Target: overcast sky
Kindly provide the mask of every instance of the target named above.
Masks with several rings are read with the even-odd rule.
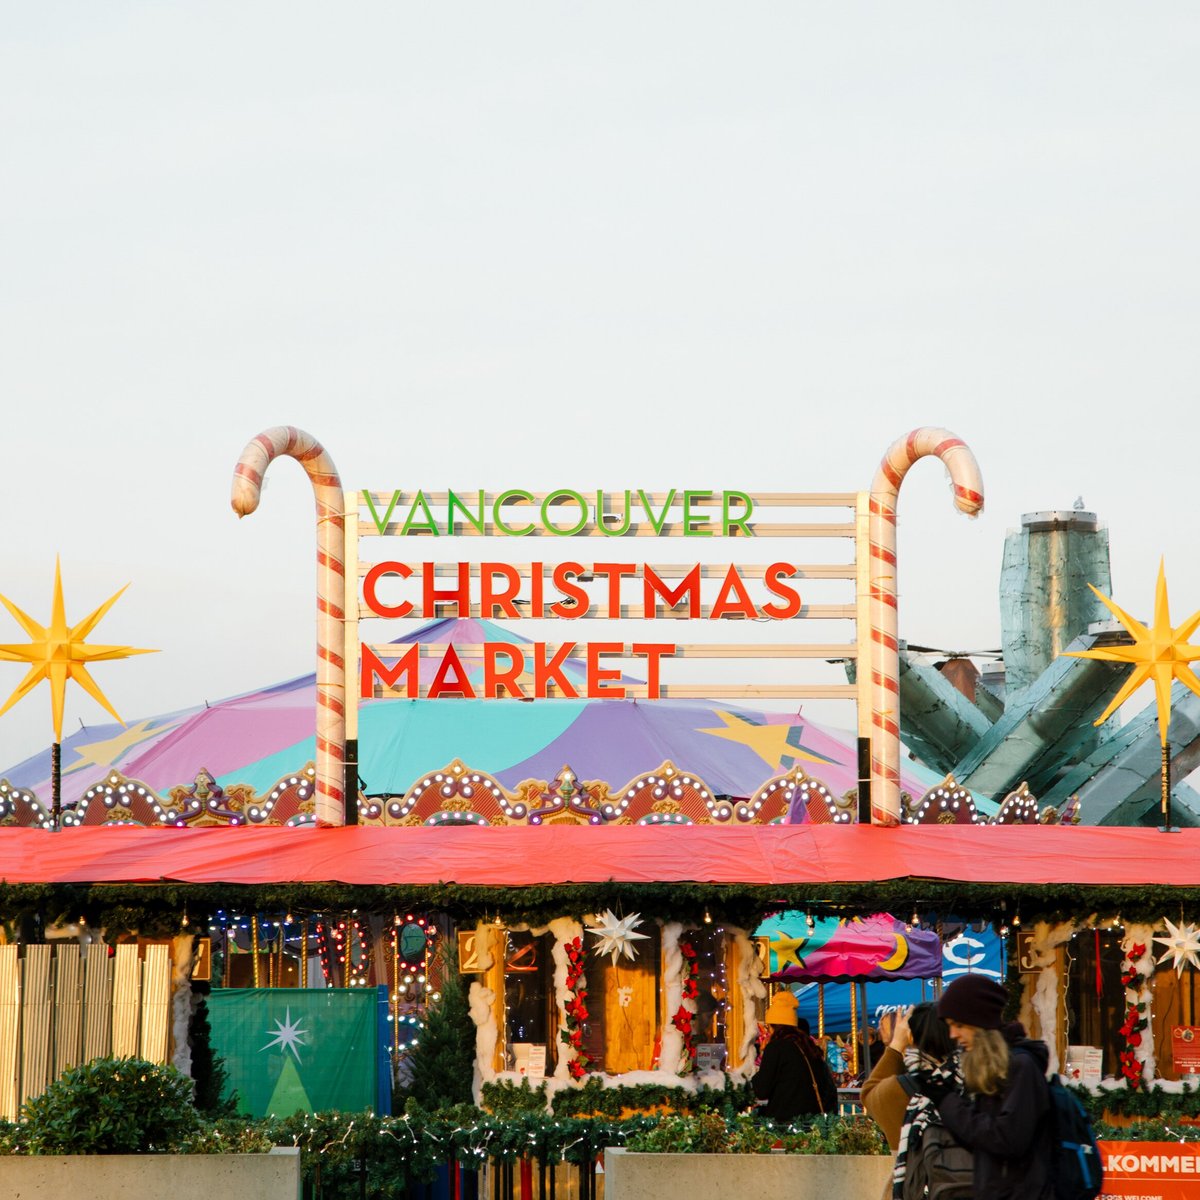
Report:
[[[312,493],[295,463],[274,465],[260,511],[239,525],[229,507],[230,474],[246,440],[269,425],[295,423],[325,441],[349,487],[701,487],[816,491],[865,489],[888,442],[919,424],[946,425],[968,441],[983,468],[988,508],[972,523],[953,511],[939,464],[921,464],[901,497],[901,634],[916,642],[962,649],[996,646],[1002,537],[1024,512],[1084,502],[1110,526],[1117,601],[1147,616],[1159,557],[1165,554],[1176,622],[1200,606],[1195,480],[1200,302],[1200,13],[1193,4],[561,4],[39,3],[0,7],[0,396],[3,400],[0,591],[40,620],[48,617],[55,554],[61,554],[72,621],[132,581],[93,639],[162,648],[161,654],[95,668],[96,677],[127,720],[215,699],[313,668]],[[0,719],[0,766],[15,762],[51,740],[46,687]],[[65,730],[104,719],[94,701],[73,693]],[[5,697],[24,668],[0,663]],[[0,642],[25,639],[0,612]]]

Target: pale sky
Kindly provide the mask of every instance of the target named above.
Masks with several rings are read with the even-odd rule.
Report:
[[[271,424],[296,423],[326,443],[348,487],[702,487],[805,491],[865,489],[887,444],[918,424],[945,425],[969,442],[983,469],[988,507],[976,522],[953,511],[939,464],[916,467],[901,492],[901,636],[956,650],[998,645],[997,586],[1004,533],[1026,512],[1084,502],[1110,527],[1116,600],[1147,617],[1160,554],[1165,556],[1176,622],[1200,606],[1195,487],[1200,329],[1200,13],[1193,4],[568,4],[40,3],[0,7],[0,393],[4,407],[0,591],[40,620],[48,618],[55,554],[62,555],[69,618],[77,620],[127,581],[133,583],[93,639],[162,648],[162,654],[97,667],[94,675],[127,720],[213,700],[313,669],[313,523],[310,487],[295,463],[273,465],[260,512],[239,524],[228,506],[231,471],[246,440]],[[50,742],[49,697],[45,686],[0,719],[0,769]],[[72,693],[64,733],[107,718],[90,698]],[[1,701],[24,668],[0,663]],[[0,642],[25,639],[0,611]]]

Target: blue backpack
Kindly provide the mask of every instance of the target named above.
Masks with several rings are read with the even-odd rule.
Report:
[[[1048,1082],[1050,1098],[1050,1116],[1053,1122],[1054,1139],[1051,1172],[1056,1200],[1094,1200],[1101,1193],[1103,1177],[1101,1159],[1089,1118],[1079,1099],[1064,1086],[1056,1074]]]

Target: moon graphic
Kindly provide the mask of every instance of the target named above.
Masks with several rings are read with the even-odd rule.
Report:
[[[909,946],[906,938],[898,934],[894,934],[896,945],[892,954],[880,961],[877,965],[880,970],[894,971],[901,967],[907,959],[909,952]]]

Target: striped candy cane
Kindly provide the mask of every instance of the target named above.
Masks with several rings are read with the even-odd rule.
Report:
[[[233,510],[242,518],[258,508],[263,477],[272,459],[282,455],[298,460],[308,474],[314,490],[317,516],[317,621],[316,818],[318,825],[339,826],[345,823],[344,769],[345,743],[344,501],[340,478],[330,455],[314,437],[296,428],[287,426],[266,429],[247,444],[235,468],[231,499]]]
[[[896,580],[896,508],[899,488],[909,468],[922,457],[934,455],[942,460],[950,474],[955,506],[970,517],[983,510],[983,485],[976,458],[963,441],[945,429],[923,427],[894,442],[884,456],[872,484],[869,499],[871,686],[872,753],[871,758],[871,801],[872,823],[892,825],[900,823],[900,756],[898,678],[899,673]]]

